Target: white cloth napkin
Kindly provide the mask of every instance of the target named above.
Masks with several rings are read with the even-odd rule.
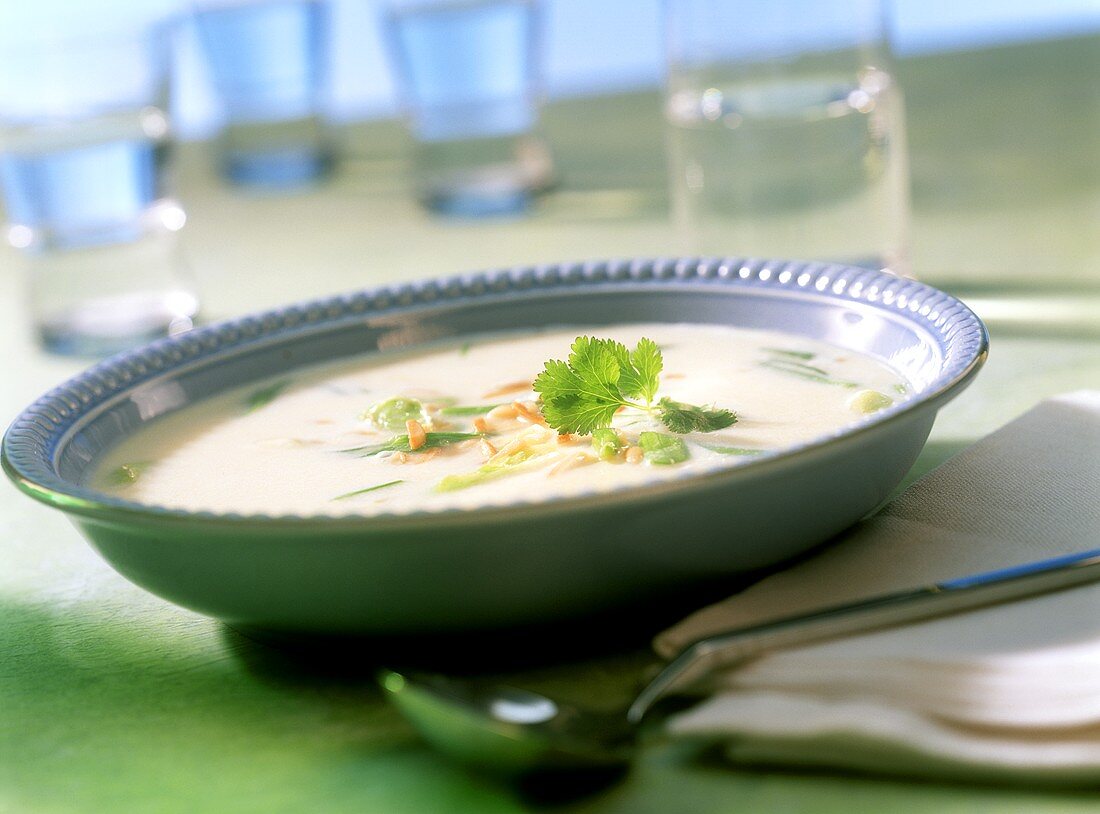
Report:
[[[1013,779],[1021,782],[1100,783],[1100,587],[1098,583],[986,609],[771,654],[715,677],[709,698],[668,722],[672,734],[722,736],[730,758],[738,762],[848,768],[960,779]],[[667,658],[694,639],[718,631],[892,591],[1100,547],[1100,391],[1084,391],[1049,400],[942,465],[824,551],[694,615],[657,637],[655,648]]]

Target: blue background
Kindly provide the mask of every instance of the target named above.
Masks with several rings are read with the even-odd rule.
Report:
[[[657,84],[661,79],[663,52],[660,25],[661,0],[546,0],[545,88],[550,96],[574,95]],[[901,55],[990,45],[1024,39],[1050,38],[1100,30],[1100,0],[886,0],[894,49]],[[379,37],[378,12],[382,0],[333,0],[335,32],[331,62],[331,110],[336,119],[350,119],[392,114],[396,108],[392,83]],[[0,4],[0,71],[4,41],[22,32],[95,27],[89,20],[137,19],[177,12],[186,6],[178,0],[8,0]],[[173,101],[179,133],[185,136],[203,136],[212,129],[216,113],[204,67],[195,48],[193,32],[181,31]]]

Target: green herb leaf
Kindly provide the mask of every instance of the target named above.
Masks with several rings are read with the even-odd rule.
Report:
[[[611,340],[594,340],[605,343],[605,347],[613,354],[618,364],[618,390],[624,398],[642,398],[647,405],[651,402],[657,391],[659,375],[663,366],[662,354],[655,342],[645,337],[641,338],[633,351],[628,351],[625,345]]]
[[[126,486],[135,482],[146,468],[151,464],[148,460],[142,462],[138,462],[123,464],[111,471],[107,476],[107,481],[110,485],[119,486]]]
[[[533,389],[540,394],[542,401],[542,413],[548,424],[560,432],[587,434],[596,428],[609,426],[616,411],[626,403],[618,387],[620,369],[616,353],[607,346],[616,344],[606,340],[595,340],[589,337],[578,337],[574,343],[568,362],[549,360],[533,384]]]
[[[793,360],[772,358],[760,362],[760,366],[809,380],[825,384],[847,388],[858,388],[858,383],[833,378],[823,369]]]
[[[290,384],[291,380],[287,379],[283,379],[267,385],[252,392],[245,400],[245,405],[248,412],[252,412],[260,409],[270,403],[282,393]]]
[[[601,428],[592,431],[591,445],[598,456],[604,460],[614,460],[625,447],[617,432],[609,428]]]
[[[814,374],[820,377],[829,377],[828,371],[822,368],[801,361],[786,359],[777,359],[773,361],[775,366],[784,367],[793,370]]]
[[[729,410],[720,408],[707,408],[676,401],[663,397],[658,403],[658,416],[668,429],[677,433],[702,432],[710,432],[728,427],[737,422],[737,416]]]
[[[622,370],[621,359],[627,355],[625,346],[612,340],[581,336],[574,341],[567,365],[581,383],[580,394],[596,400],[605,400],[615,403],[621,403],[625,395],[619,386],[619,380]]]
[[[595,429],[609,426],[620,404],[619,402],[587,400],[580,396],[558,397],[553,402],[543,402],[542,410],[543,416],[549,425],[562,433],[589,434]]]
[[[448,406],[444,407],[439,410],[440,414],[450,416],[473,416],[482,415],[503,404],[488,404],[486,405],[462,405]]]
[[[415,450],[411,448],[408,434],[397,435],[388,442],[345,449],[339,452],[357,455],[359,457],[368,457],[388,451],[412,452],[414,454],[434,448],[442,447],[468,440],[481,438],[482,434],[476,433],[452,432],[430,432],[425,434],[425,443]]]
[[[332,501],[343,500],[367,493],[372,492],[405,482],[399,479],[369,487],[349,492],[332,498]]]
[[[543,415],[549,425],[561,432],[588,434],[597,428],[609,427],[617,410],[626,405],[645,409],[646,405],[631,404],[627,399],[647,395],[647,405],[656,389],[660,363],[660,352],[650,340],[642,340],[632,355],[624,345],[613,340],[582,336],[574,341],[568,361],[552,360],[546,362],[532,388],[541,395]]]
[[[630,357],[633,364],[633,371],[637,374],[639,382],[639,389],[637,394],[649,404],[655,399],[659,383],[659,376],[663,369],[663,356],[657,344],[648,338],[644,337],[640,339]]]
[[[539,393],[544,404],[551,404],[563,398],[570,398],[576,396],[583,387],[583,383],[570,367],[567,362],[559,360],[549,360],[544,363],[544,371],[537,376],[532,385],[534,390]]]
[[[398,430],[405,429],[407,420],[414,420],[421,421],[427,419],[422,404],[419,400],[403,397],[395,397],[373,405],[360,417],[367,420],[380,429],[391,430]]]
[[[769,353],[801,360],[808,361],[815,357],[815,353],[806,351],[799,351],[768,347],[762,349]]]
[[[715,445],[704,443],[700,443],[699,445],[710,451],[725,455],[744,456],[755,456],[763,454],[768,450],[729,446]]]
[[[645,431],[640,434],[638,444],[643,451],[645,459],[654,465],[668,465],[677,464],[688,460],[690,453],[684,441],[679,437],[662,433]]]

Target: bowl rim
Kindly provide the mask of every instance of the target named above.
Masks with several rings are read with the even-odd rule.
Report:
[[[949,398],[975,375],[988,354],[988,331],[978,316],[960,300],[929,285],[884,271],[833,263],[749,257],[686,257],[577,262],[515,267],[393,284],[297,303],[222,321],[118,354],[65,381],[34,401],[15,418],[3,437],[0,465],[17,487],[31,497],[68,513],[107,523],[141,522],[230,525],[239,530],[322,525],[384,531],[397,526],[491,522],[520,511],[525,518],[594,503],[628,503],[744,477],[868,432]],[[939,373],[922,393],[909,396],[863,419],[808,441],[732,465],[660,480],[548,500],[525,500],[475,507],[364,514],[296,514],[232,513],[181,509],[119,498],[61,477],[53,466],[57,452],[85,418],[139,385],[219,355],[370,317],[494,300],[509,296],[619,285],[655,291],[681,284],[711,286],[869,306],[923,329],[938,343],[944,359]]]

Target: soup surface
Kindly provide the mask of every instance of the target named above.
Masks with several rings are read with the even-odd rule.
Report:
[[[829,434],[905,397],[907,384],[898,373],[876,360],[848,350],[786,334],[716,326],[661,323],[558,329],[518,334],[488,334],[465,342],[383,354],[308,370],[227,393],[158,420],[120,445],[93,475],[92,485],[127,499],[179,509],[272,514],[378,514],[479,507],[600,492],[749,462],[758,456]],[[581,432],[561,432],[548,390],[536,381],[548,360],[562,360],[561,375],[572,382],[564,365],[578,336],[612,339],[633,350],[644,337],[654,341],[662,359],[654,393],[624,399],[630,406],[611,407],[610,427]],[[585,404],[582,394],[553,404]],[[610,386],[627,390],[625,375]]]

